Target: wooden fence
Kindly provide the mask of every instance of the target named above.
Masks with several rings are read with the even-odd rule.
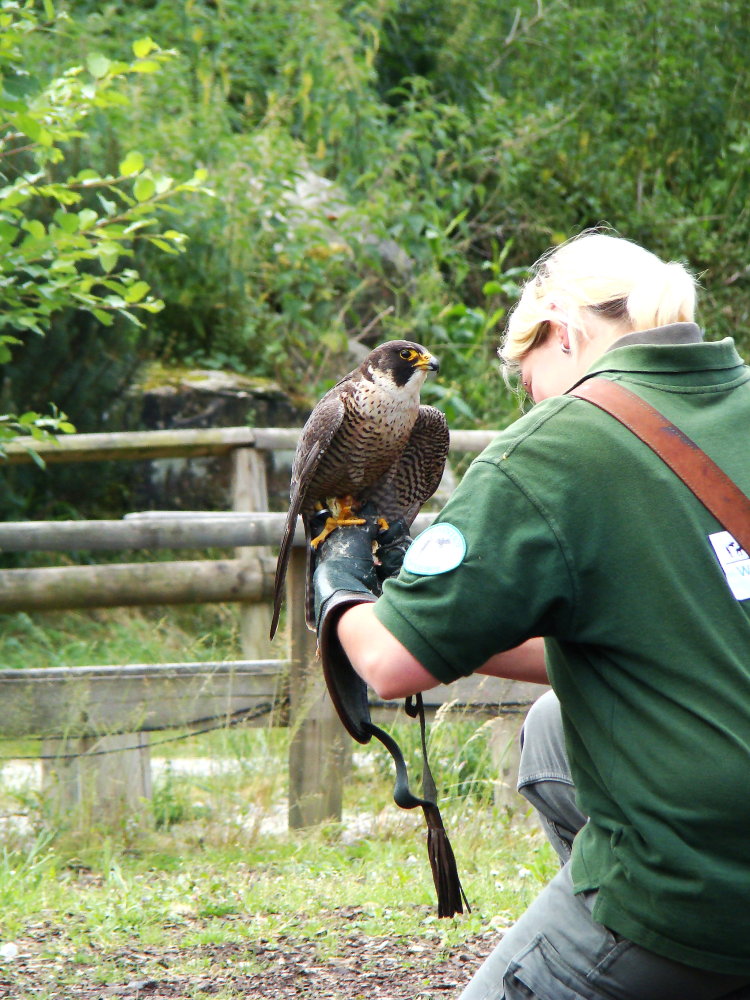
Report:
[[[234,558],[0,570],[0,612],[186,603],[239,602],[243,660],[217,663],[142,664],[0,671],[0,736],[42,738],[44,787],[54,809],[72,814],[83,824],[120,822],[123,817],[147,816],[151,787],[148,734],[153,731],[218,723],[280,724],[292,727],[289,755],[289,826],[294,828],[341,816],[342,788],[351,747],[322,685],[313,636],[304,623],[304,556],[302,531],[298,531],[288,573],[286,645],[280,658],[267,640],[275,559],[271,549],[280,537],[285,515],[268,512],[264,451],[294,448],[299,430],[231,428],[224,429],[72,435],[37,448],[47,462],[152,459],[230,454],[232,465],[231,488],[233,512],[214,514],[155,513],[130,515],[121,521],[0,522],[0,551],[101,551],[222,548],[234,549]],[[468,678],[453,686],[437,688],[425,695],[429,712],[447,703],[471,707],[472,714],[497,718],[495,741],[500,788],[513,786],[514,746],[519,714],[541,692],[538,687],[490,678]],[[479,451],[492,438],[490,432],[453,432],[452,451]],[[9,463],[31,460],[21,440],[8,446]],[[397,705],[372,704],[373,714],[398,720]],[[421,514],[414,527],[419,530],[432,518]]]

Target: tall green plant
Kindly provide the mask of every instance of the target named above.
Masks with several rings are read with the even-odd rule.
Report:
[[[119,85],[132,76],[155,73],[172,57],[148,37],[133,42],[133,59],[126,62],[91,53],[85,66],[73,66],[50,80],[29,74],[26,68],[36,35],[45,28],[31,4],[5,3],[0,16],[3,41],[0,52],[2,134],[0,144],[0,364],[9,362],[13,346],[22,345],[27,334],[44,335],[56,315],[70,307],[90,313],[106,327],[118,316],[140,326],[139,314],[159,312],[163,305],[134,267],[123,266],[133,257],[135,244],[142,242],[174,255],[184,249],[185,234],[160,224],[160,217],[177,195],[205,191],[205,171],[196,171],[192,178],[178,182],[168,174],[150,170],[141,154],[133,150],[122,158],[115,173],[103,174],[91,168],[69,173],[66,168],[66,149],[84,136],[88,119],[125,103]],[[16,433],[45,434],[49,429],[70,430],[66,418],[42,417],[30,410],[18,418],[11,414],[0,415],[0,444]],[[45,13],[51,20],[55,14],[48,0]]]

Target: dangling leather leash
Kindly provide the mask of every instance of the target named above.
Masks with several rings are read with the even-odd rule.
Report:
[[[449,917],[463,912],[463,904],[470,911],[458,874],[454,854],[438,808],[435,783],[427,759],[424,706],[421,695],[406,699],[405,709],[409,717],[419,717],[423,759],[422,798],[415,796],[410,790],[406,765],[403,755],[395,738],[372,723],[366,683],[354,670],[339,642],[335,628],[337,617],[335,613],[324,616],[319,635],[319,647],[326,684],[333,704],[344,727],[357,742],[364,745],[370,742],[373,736],[383,744],[394,760],[396,775],[393,797],[396,804],[403,809],[422,808],[428,829],[427,840],[428,855],[438,899],[438,916]]]
[[[393,795],[394,800],[399,807],[405,809],[422,808],[428,830],[427,841],[429,859],[438,900],[438,917],[451,917],[456,913],[463,913],[463,903],[469,913],[471,909],[459,878],[454,854],[437,805],[437,789],[428,763],[424,708],[421,694],[406,698],[405,711],[411,718],[419,717],[423,765],[422,776],[422,791],[424,798],[420,798],[411,793],[406,765],[400,748],[392,736],[368,720],[365,724],[369,733],[377,738],[386,748],[392,756],[396,771],[396,778]]]
[[[696,443],[652,406],[636,394],[618,383],[607,379],[597,378],[586,381],[568,392],[595,405],[615,418],[655,452],[662,460],[685,484],[704,506],[734,538],[746,552],[750,555],[750,500],[720,468]]]

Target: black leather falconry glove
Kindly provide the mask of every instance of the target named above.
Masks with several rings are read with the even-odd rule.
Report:
[[[395,520],[385,531],[371,504],[365,504],[356,514],[365,524],[341,527],[334,530],[316,551],[314,575],[313,579],[316,623],[319,636],[323,622],[334,608],[373,600],[380,592],[383,581],[399,572],[407,549],[412,541],[405,522],[401,519]],[[325,525],[328,511],[321,511],[311,523],[313,535]]]
[[[400,570],[407,550],[412,542],[406,522],[402,519],[397,519],[389,524],[388,528],[377,535],[377,559],[376,572],[381,585],[387,579],[398,574]]]
[[[354,739],[365,745],[374,736],[382,742],[393,758],[396,769],[395,801],[401,808],[410,809],[420,806],[423,810],[428,828],[428,852],[438,899],[438,916],[449,917],[463,910],[463,902],[470,909],[459,880],[454,857],[436,802],[436,790],[427,760],[424,713],[420,695],[406,700],[405,710],[413,717],[419,716],[423,754],[423,798],[414,797],[409,787],[406,767],[400,748],[391,736],[372,723],[366,684],[353,668],[338,639],[337,624],[342,612],[355,605],[374,602],[385,579],[398,573],[411,540],[405,523],[399,519],[383,531],[371,505],[366,504],[356,513],[365,520],[364,524],[336,528],[317,548],[313,581],[318,644],[328,691],[343,725]],[[313,533],[325,523],[326,512],[322,512],[313,527]]]
[[[373,602],[380,593],[383,580],[399,572],[406,551],[411,542],[405,522],[399,518],[384,531],[372,505],[366,503],[356,514],[364,520],[364,524],[336,528],[316,550],[313,580],[315,613],[319,647],[327,686],[343,725],[358,742],[365,743],[371,739],[370,720],[366,684],[354,670],[340,645],[336,631],[337,622],[343,612],[356,604]],[[313,533],[325,524],[327,512],[323,510],[313,521]]]
[[[373,554],[373,543],[380,529],[376,515],[365,505],[356,515],[365,519],[365,524],[337,528],[316,549],[313,582],[318,643],[328,690],[342,723],[353,738],[363,744],[369,742],[371,734],[367,726],[370,720],[366,684],[353,669],[339,642],[336,627],[342,612],[357,604],[374,602],[381,589]],[[325,510],[313,521],[313,532],[325,523],[326,515]]]

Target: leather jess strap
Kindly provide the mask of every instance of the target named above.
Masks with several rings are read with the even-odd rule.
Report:
[[[657,454],[689,488],[697,498],[746,551],[750,555],[750,500],[703,450],[656,409],[636,394],[618,383],[607,379],[597,378],[586,381],[567,393],[592,403],[618,420]]]

